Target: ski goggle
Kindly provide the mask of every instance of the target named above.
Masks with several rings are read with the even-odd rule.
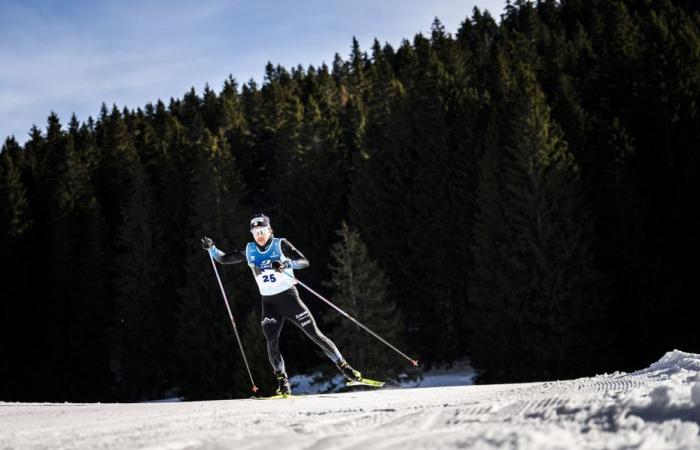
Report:
[[[270,230],[270,226],[263,226],[265,227],[260,227],[254,228],[250,230],[252,234],[254,237],[263,236],[267,234]]]

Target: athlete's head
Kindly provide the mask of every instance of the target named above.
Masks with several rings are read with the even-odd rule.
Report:
[[[266,244],[272,234],[272,227],[271,229],[269,218],[265,215],[261,213],[258,213],[251,218],[250,223],[250,230],[257,244],[262,246]]]

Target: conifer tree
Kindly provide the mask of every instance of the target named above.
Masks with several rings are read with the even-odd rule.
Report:
[[[610,309],[611,319],[620,331],[617,336],[620,347],[630,349],[618,360],[625,365],[642,364],[645,351],[638,349],[658,345],[660,326],[641,332],[645,325],[656,319],[649,317],[659,313],[646,276],[644,240],[644,223],[648,221],[650,211],[638,192],[639,171],[636,165],[637,151],[631,137],[616,118],[606,131],[608,141],[605,146],[607,150],[600,169],[600,193],[598,209],[598,252],[604,269],[610,278],[607,288],[611,290],[614,300]]]
[[[16,238],[26,233],[31,226],[31,218],[29,214],[29,205],[26,188],[21,178],[21,166],[22,150],[14,138],[8,138],[5,142],[0,153],[0,234],[5,238]]]
[[[38,260],[30,256],[47,250],[47,214],[51,170],[46,152],[45,138],[37,127],[33,125],[23,149],[14,146],[11,140],[0,155],[0,160],[9,166],[8,157],[12,160],[13,170],[4,169],[8,179],[1,182],[11,185],[15,170],[19,170],[20,181],[24,181],[28,208],[26,218],[31,225],[20,236],[12,237],[3,230],[2,250],[12,261],[11,269],[2,271],[0,277],[7,288],[4,292],[2,303],[8,313],[2,317],[7,321],[7,328],[3,327],[8,338],[3,343],[4,357],[3,370],[9,374],[3,388],[6,393],[5,398],[20,400],[39,400],[50,395],[55,396],[55,388],[46,384],[46,378],[42,376],[51,365],[48,336],[36,333],[36,329],[49,329],[50,324],[40,306],[44,306],[42,299],[46,294],[46,283],[37,283],[38,279],[46,279],[48,272],[47,260]],[[17,217],[19,210],[12,211],[3,213],[6,218]],[[22,195],[6,192],[5,196],[21,199]],[[11,207],[13,203],[2,203]]]
[[[222,116],[222,127],[225,131],[227,139],[232,152],[244,177],[246,176],[246,171],[244,171],[242,162],[244,158],[243,153],[247,149],[250,132],[243,106],[243,100],[238,88],[237,82],[230,76],[225,82],[222,90],[218,98],[217,115]]]
[[[413,300],[411,309],[404,307],[410,323],[415,323],[417,317],[422,317],[424,324],[418,332],[422,335],[424,359],[428,362],[445,360],[464,355],[465,349],[456,348],[459,342],[458,335],[465,328],[459,323],[466,316],[457,314],[459,302],[467,292],[461,291],[456,280],[463,279],[468,266],[463,263],[461,272],[455,268],[454,261],[465,259],[466,224],[464,218],[469,213],[464,205],[451,205],[451,196],[463,188],[455,181],[462,175],[455,174],[452,168],[460,155],[450,147],[448,117],[452,114],[449,103],[454,92],[454,81],[439,58],[438,53],[427,39],[417,36],[414,42],[416,57],[411,74],[411,88],[406,96],[405,119],[408,126],[407,139],[403,146],[404,158],[410,160],[410,194],[406,196],[409,210],[407,221],[411,217],[414,222],[406,237],[411,244],[402,265],[405,272],[397,281],[405,287],[404,295]],[[447,39],[440,23],[435,21],[433,35],[441,51],[447,52]]]
[[[345,159],[341,132],[336,112],[326,107],[324,113],[315,98],[309,98],[306,108],[298,103],[295,111],[289,111],[296,117],[288,120],[289,126],[279,133],[280,145],[277,154],[277,173],[271,188],[278,204],[275,227],[284,231],[285,235],[312,261],[323,261],[333,240],[333,231],[341,219],[344,200],[347,196]],[[312,263],[311,268],[304,274],[312,280],[320,281],[323,277],[323,264],[318,264],[318,268]]]
[[[138,155],[122,113],[114,105],[110,113],[103,103],[96,129],[96,142],[100,151],[99,160],[100,164],[97,168],[96,185],[97,200],[110,228],[110,235],[114,236],[117,228],[121,225],[121,213],[132,184],[132,178],[134,167],[138,160]]]
[[[376,244],[383,242],[388,243],[392,236],[400,236],[405,231],[402,212],[403,205],[395,200],[408,192],[407,185],[406,162],[401,159],[401,138],[404,132],[404,126],[401,107],[406,88],[396,77],[384,51],[375,45],[373,56],[376,62],[369,75],[370,88],[367,95],[366,108],[367,125],[363,134],[362,153],[355,166],[356,175],[353,181],[350,204],[352,219],[366,240],[369,249],[378,248]],[[389,252],[385,257],[391,260],[393,247],[387,244],[384,249]]]
[[[239,146],[233,148],[242,174],[249,189],[250,201],[251,208],[255,210],[263,210],[271,204],[268,193],[271,176],[272,153],[273,149],[271,143],[273,131],[266,124],[263,115],[263,96],[255,81],[251,80],[241,87],[241,104],[243,113],[246,119],[246,129],[239,138],[235,138],[230,142],[239,142]]]
[[[0,252],[7,263],[4,270],[0,271],[0,283],[3,293],[0,302],[0,379],[4,380],[0,389],[0,397],[10,400],[22,397],[25,393],[31,389],[26,380],[29,369],[25,363],[28,349],[31,345],[29,341],[19,337],[25,337],[27,323],[31,315],[27,302],[32,300],[30,286],[36,285],[36,281],[30,278],[31,259],[25,250],[30,247],[33,226],[29,201],[26,188],[22,176],[24,161],[22,150],[14,138],[8,138],[0,151]]]
[[[375,46],[373,54],[377,62],[369,74],[370,88],[367,101],[367,123],[361,156],[356,160],[355,175],[351,189],[350,218],[365,242],[371,255],[390,279],[389,296],[404,312],[407,338],[412,344],[418,344],[419,324],[414,320],[418,315],[417,298],[411,294],[409,285],[403,284],[411,270],[411,248],[406,246],[407,238],[412,235],[412,186],[413,182],[412,173],[415,169],[414,152],[407,151],[411,136],[407,120],[407,88],[394,71],[385,51]],[[405,42],[392,60],[403,59],[396,67],[403,68],[415,59],[411,45]],[[406,261],[404,266],[396,261]]]
[[[46,139],[42,146],[50,175],[44,200],[47,207],[44,218],[46,230],[44,247],[46,256],[37,275],[46,279],[37,300],[40,311],[36,323],[48,341],[39,345],[46,353],[46,363],[52,368],[39,383],[53,391],[47,394],[55,399],[88,399],[108,398],[110,386],[108,344],[105,330],[110,316],[111,298],[106,288],[107,269],[105,265],[106,229],[86,168],[77,154],[71,137],[63,131],[57,116],[53,114],[49,117]]]
[[[208,125],[203,114],[204,109],[204,99],[200,98],[193,87],[183,96],[181,101],[174,101],[170,108],[180,123],[183,124],[186,138],[190,142],[197,142],[202,138],[202,134]],[[215,99],[211,99],[216,96],[207,86],[205,91],[209,94],[211,103],[215,103]],[[216,134],[219,130],[210,131],[210,133]],[[211,123],[211,126],[216,127],[217,123]]]
[[[579,171],[556,124],[552,120],[542,92],[537,85],[531,69],[521,63],[512,72],[510,103],[507,107],[512,115],[506,121],[509,136],[502,146],[484,155],[474,234],[474,265],[470,289],[473,360],[483,370],[481,377],[486,380],[514,380],[571,376],[584,373],[594,367],[605,352],[599,345],[603,337],[604,298],[597,287],[600,279],[594,265],[590,218],[581,198]]]
[[[191,219],[191,230],[187,241],[188,254],[185,267],[186,281],[181,291],[177,317],[179,326],[176,342],[180,363],[180,386],[182,395],[191,399],[231,398],[241,388],[232,384],[232,378],[237,366],[243,362],[238,350],[229,318],[207,253],[200,248],[199,237],[206,235],[212,237],[218,247],[226,251],[232,251],[247,239],[246,232],[250,212],[245,203],[245,186],[222,136],[212,136],[206,129],[196,147],[200,160],[195,172],[195,190],[191,199],[194,214]],[[218,269],[225,287],[229,288],[227,293],[234,316],[242,320],[250,309],[248,305],[251,295],[242,287],[250,284],[240,266],[232,268],[218,265]]]
[[[331,282],[326,283],[333,291],[333,300],[340,308],[394,345],[401,347],[403,342],[403,325],[398,307],[388,298],[388,280],[377,264],[369,256],[365,245],[356,231],[349,228],[344,222],[338,232],[340,241],[334,245],[331,251],[333,261],[331,266],[332,276]],[[401,358],[392,354],[382,343],[351,322],[336,314],[328,315],[326,323],[333,328],[332,338],[342,352],[344,357],[367,376],[390,377],[397,374],[405,365]]]
[[[116,285],[117,302],[115,323],[112,332],[113,345],[118,376],[116,390],[120,397],[127,400],[161,399],[166,391],[172,387],[176,357],[174,349],[175,321],[174,308],[177,299],[166,296],[167,292],[164,288],[164,272],[160,266],[164,259],[163,252],[164,247],[162,226],[155,211],[153,190],[144,170],[138,166],[134,175],[134,183],[131,194],[123,212],[124,222],[118,233],[118,246]]]

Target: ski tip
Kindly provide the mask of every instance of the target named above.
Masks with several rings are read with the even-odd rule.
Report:
[[[265,397],[252,396],[251,399],[256,400],[268,400],[287,399],[292,399],[297,397],[291,394],[276,394],[278,395],[274,395]]]
[[[379,387],[383,387],[385,383],[380,381],[362,378],[361,380],[354,380],[346,382],[346,386],[350,387],[355,386],[362,386]]]

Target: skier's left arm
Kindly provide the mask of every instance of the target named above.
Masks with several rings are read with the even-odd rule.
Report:
[[[281,249],[284,256],[289,259],[283,264],[287,267],[283,268],[290,268],[295,270],[307,268],[309,266],[309,262],[307,258],[286,239],[281,239]]]

